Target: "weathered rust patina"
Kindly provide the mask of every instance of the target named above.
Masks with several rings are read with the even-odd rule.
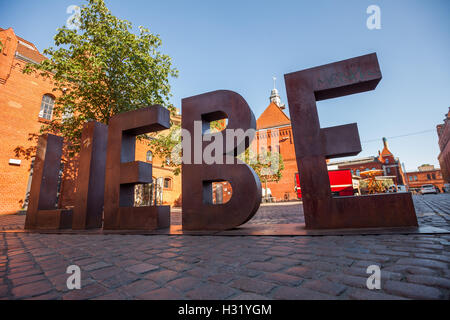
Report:
[[[200,143],[187,143],[183,138],[182,191],[182,222],[184,230],[224,230],[234,228],[250,220],[258,209],[261,201],[261,182],[251,167],[234,157],[246,150],[254,137],[254,131],[250,131],[249,135],[241,135],[237,138],[227,140],[225,130],[214,133],[207,132],[212,121],[228,118],[227,129],[240,130],[256,129],[255,117],[244,99],[238,93],[222,90],[182,99],[182,105],[183,113],[182,128],[189,132],[194,139],[199,139],[200,134],[204,141]],[[232,197],[227,203],[219,204],[213,204],[213,182],[228,181],[232,188]],[[223,148],[219,163],[207,164],[203,156],[204,148],[217,139],[223,140]],[[200,132],[195,132],[195,122],[202,123]],[[196,145],[202,147],[197,151]]]
[[[160,131],[170,128],[170,111],[160,105],[152,106],[116,115],[109,120],[107,151],[104,204],[104,229],[117,230],[149,230],[170,227],[170,206],[156,206],[134,207],[134,184],[152,183],[152,165],[144,162],[135,161],[135,153],[136,135]]]
[[[311,229],[385,227],[396,227],[417,226],[417,221],[411,195],[410,193],[386,194],[371,196],[332,198],[327,168],[326,159],[356,155],[361,152],[361,145],[357,125],[351,124],[321,129],[317,110],[316,101],[334,98],[367,91],[375,89],[382,77],[376,54],[366,55],[317,67],[296,72],[285,75],[286,87],[293,132],[297,162],[300,177],[306,228]]]
[[[61,166],[61,162],[63,139],[64,138],[49,134],[39,136],[33,170],[33,177],[30,190],[29,201],[25,223],[25,229],[30,230],[66,229],[71,227],[72,221],[72,211],[57,209],[57,205],[58,179]]]
[[[102,228],[104,196],[106,159],[106,154],[108,131],[108,125],[92,121],[85,124],[82,132],[80,156],[78,169],[77,182],[77,190],[75,196],[75,205],[73,211],[73,219],[72,228],[76,230]]]

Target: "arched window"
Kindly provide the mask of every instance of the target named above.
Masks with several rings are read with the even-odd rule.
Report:
[[[164,189],[171,189],[172,187],[172,179],[170,178],[164,178]]]
[[[358,168],[356,171],[356,175],[359,176],[360,176],[360,171]]]
[[[47,94],[45,95],[44,95],[42,99],[41,106],[39,114],[39,117],[47,120],[51,120],[52,116],[52,113],[55,100],[52,95]]]
[[[149,162],[151,162],[153,159],[153,155],[151,151],[149,151],[151,150],[147,151],[146,157],[146,161]]]

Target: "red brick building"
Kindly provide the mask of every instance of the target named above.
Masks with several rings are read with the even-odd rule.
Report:
[[[434,165],[423,165],[418,167],[418,171],[410,172],[406,172],[407,179],[407,183],[410,191],[414,191],[414,190],[418,191],[422,185],[433,184],[436,188],[437,186],[441,192],[443,190],[444,182],[443,176],[440,169],[434,168]]]
[[[254,141],[260,148],[267,148],[268,151],[277,151],[283,156],[284,168],[282,172],[282,178],[277,182],[268,182],[267,187],[276,201],[285,201],[297,199],[295,188],[295,173],[298,172],[295,154],[294,144],[291,123],[289,118],[284,112],[285,107],[281,102],[277,89],[274,88],[271,93],[269,105],[257,120],[257,130],[256,137]]]
[[[383,170],[383,176],[391,177],[395,185],[406,185],[406,177],[401,165],[399,158],[395,157],[388,147],[387,139],[383,137],[383,150],[379,152],[378,156],[373,156],[369,157],[350,160],[338,161],[333,162],[328,165],[334,165],[341,169],[350,169],[353,175],[360,176],[361,171],[376,170]]]
[[[38,63],[45,59],[33,44],[20,37],[16,36],[12,28],[5,30],[0,28],[0,40],[3,44],[3,48],[0,54],[0,213],[12,213],[20,209],[25,198],[29,184],[31,160],[20,159],[15,156],[14,149],[19,146],[30,147],[33,142],[28,141],[28,134],[39,132],[41,124],[51,117],[51,109],[55,99],[52,80],[41,76],[37,73],[25,74],[22,71],[26,64],[30,62]]]
[[[27,63],[39,63],[46,58],[40,53],[34,44],[16,35],[11,27],[7,30],[0,28],[0,40],[3,45],[0,55],[0,214],[14,213],[23,208],[30,185],[32,174],[32,160],[27,160],[22,157],[16,157],[14,150],[20,146],[26,148],[33,146],[34,141],[28,141],[29,134],[38,133],[41,125],[52,118],[52,111],[56,96],[51,78],[40,76],[36,71],[26,75],[22,72]],[[153,179],[159,187],[158,199],[165,204],[176,204],[180,201],[181,189],[181,177],[173,175],[173,169],[163,165],[164,160],[154,157],[146,141],[138,141],[136,148],[136,159],[153,163]],[[60,185],[61,196],[59,200],[60,207],[73,206],[74,194],[74,180],[63,175]],[[171,121],[180,124],[181,116],[174,116]]]
[[[437,131],[439,139],[440,154],[439,154],[438,158],[440,165],[443,177],[444,183],[450,183],[450,106],[449,110],[444,121],[444,123],[437,126]]]

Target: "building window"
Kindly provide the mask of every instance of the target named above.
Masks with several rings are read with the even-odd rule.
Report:
[[[427,174],[427,179],[430,180],[431,180],[431,178],[430,174]]]
[[[418,177],[416,176],[414,176],[414,180],[417,181],[418,179]]]
[[[149,151],[151,150],[147,151],[146,157],[146,161],[149,162],[151,162],[153,159],[153,155],[151,151]]]
[[[387,174],[390,174],[391,171],[390,168],[387,168]]]
[[[409,176],[409,181],[413,181],[413,176]]]
[[[432,179],[435,180],[436,178],[436,176],[434,172],[432,175]]]
[[[387,164],[389,164],[389,159],[386,159],[385,162]]]
[[[360,171],[358,168],[356,171],[356,175],[359,176],[360,176]]]
[[[51,120],[52,116],[52,113],[55,99],[50,95],[46,94],[47,95],[44,95],[42,99],[41,106],[39,114],[39,117],[47,120]]]
[[[170,178],[164,178],[164,189],[171,189],[172,187],[172,179]]]

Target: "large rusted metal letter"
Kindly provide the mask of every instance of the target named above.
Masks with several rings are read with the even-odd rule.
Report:
[[[310,229],[335,228],[392,227],[417,226],[417,221],[410,193],[386,194],[371,196],[332,198],[326,163],[326,159],[354,155],[358,154],[362,150],[356,123],[321,129],[318,116],[316,101],[328,99],[363,92],[375,89],[382,77],[376,53],[350,59],[292,73],[285,75],[286,87],[292,124],[297,162],[301,184],[306,227]]]
[[[100,123],[91,121],[84,125],[82,133],[82,140],[77,180],[77,189],[75,197],[75,205],[73,215],[72,229],[77,230],[98,228],[102,228],[102,222],[104,198],[105,173],[106,163],[106,153],[108,129],[107,125]]]
[[[36,229],[65,229],[71,227],[72,219],[72,210],[63,210],[57,209],[57,197],[58,179],[61,166],[61,162],[63,138],[51,134],[47,134],[39,137],[33,169],[33,178],[31,184],[29,200],[25,224],[25,229],[31,230]]]
[[[170,227],[170,206],[156,206],[134,207],[134,188],[135,184],[152,182],[152,165],[144,162],[135,161],[135,144],[137,135],[164,130],[170,128],[170,112],[162,106],[156,105],[116,115],[110,119],[108,133],[104,206],[104,229],[141,230],[148,230]]]
[[[233,130],[242,132],[256,128],[255,117],[244,99],[238,93],[222,90],[182,99],[182,105],[183,115],[182,128],[189,132],[194,141],[188,144],[183,138],[183,156],[187,154],[192,155],[193,164],[184,160],[182,166],[182,222],[184,230],[222,230],[234,228],[250,220],[258,209],[261,201],[261,183],[254,171],[246,164],[239,161],[235,156],[244,151],[249,145],[254,136],[254,131],[245,137],[241,136],[233,139],[226,139],[225,130],[215,133],[208,133],[209,123],[218,119],[228,118],[227,130]],[[218,181],[228,181],[232,188],[232,197],[226,204],[212,204],[212,183]],[[203,152],[208,143],[203,140],[216,142],[217,138],[223,145],[223,154],[214,158],[219,159],[222,164],[215,163],[209,164],[205,163]],[[204,129],[199,133],[194,131],[195,127]],[[197,126],[193,123],[197,122]]]

